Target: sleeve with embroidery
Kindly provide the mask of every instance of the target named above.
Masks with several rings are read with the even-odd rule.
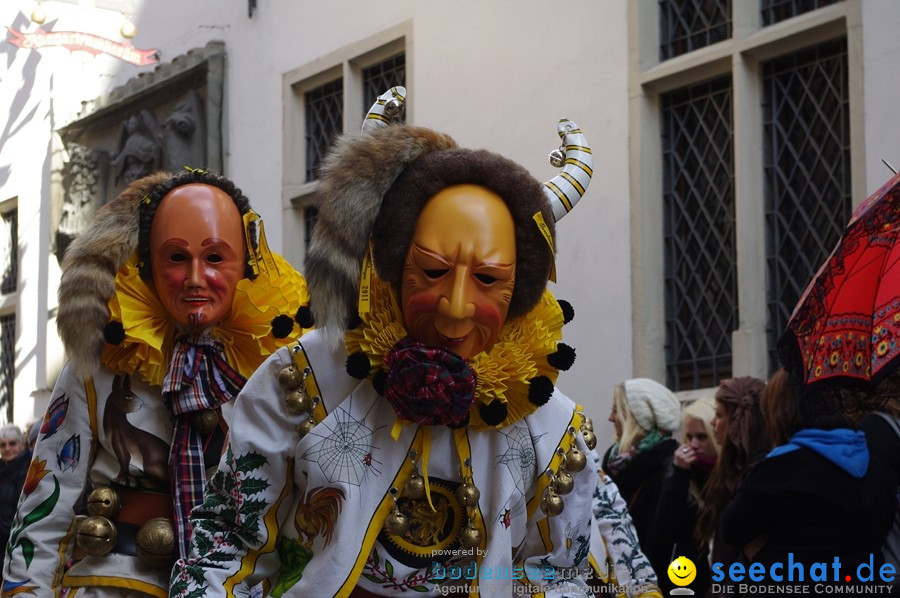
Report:
[[[298,493],[293,474],[293,455],[298,438],[297,425],[306,417],[289,413],[283,404],[284,391],[279,388],[278,373],[291,362],[289,349],[282,349],[268,358],[249,380],[235,402],[229,440],[217,470],[207,485],[203,504],[192,511],[191,520],[193,527],[190,559],[178,561],[173,569],[170,590],[171,597],[206,595],[214,590],[217,595],[234,596],[239,588],[249,588],[261,582],[270,587],[278,577],[280,561],[293,555],[279,557],[278,534]],[[296,571],[296,563],[292,562],[284,565]]]
[[[82,498],[89,470],[88,458],[95,440],[91,424],[91,409],[96,409],[96,400],[90,405],[84,386],[70,367],[66,365],[54,389],[51,402],[41,424],[39,440],[35,448],[5,551],[2,596],[30,593],[42,596],[59,595],[62,575],[74,548],[74,526],[77,506]]]
[[[593,520],[607,554],[607,559],[612,568],[609,581],[620,589],[620,596],[662,596],[657,585],[657,577],[649,561],[642,551],[637,535],[626,504],[614,482],[599,467],[600,458],[593,452],[591,460],[595,463],[596,486],[593,497]]]
[[[521,587],[513,588],[516,595],[526,595],[538,593],[548,597],[576,597],[593,595],[586,580],[591,574],[588,559],[591,531],[592,491],[596,474],[590,458],[585,461],[585,467],[579,471],[570,471],[574,482],[572,491],[558,496],[564,505],[560,513],[550,516],[546,515],[540,505],[544,494],[553,487],[549,473],[563,470],[562,459],[555,457],[540,477],[534,499],[536,507],[529,521],[529,525],[522,551],[515,562],[523,567],[522,579],[516,581]],[[558,455],[567,453],[572,445],[583,455],[590,455],[590,450],[585,446],[581,433],[568,435],[554,452]]]

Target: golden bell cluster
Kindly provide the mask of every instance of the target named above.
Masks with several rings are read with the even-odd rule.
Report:
[[[101,486],[94,489],[88,497],[86,505],[89,516],[80,518],[76,526],[75,538],[77,548],[81,553],[92,556],[101,557],[110,553],[118,541],[118,530],[113,520],[122,508],[121,499],[115,490],[106,486]],[[175,536],[172,522],[164,516],[148,520],[137,531],[136,542],[137,556],[145,565],[155,568],[171,567],[175,557]]]
[[[409,455],[414,467],[413,473],[409,476],[403,486],[402,494],[397,488],[392,488],[390,493],[394,501],[393,507],[384,522],[383,529],[391,535],[402,536],[409,530],[413,522],[399,507],[397,500],[400,496],[413,500],[423,499],[426,495],[426,481],[418,471],[418,455],[413,449]],[[467,523],[459,532],[458,539],[461,546],[467,549],[479,546],[483,539],[483,534],[474,524],[475,511],[480,497],[480,492],[473,482],[471,474],[471,464],[467,458],[465,465],[466,472],[462,473],[463,483],[456,488],[455,495],[459,503],[465,510],[467,514]]]
[[[574,489],[574,480],[572,473],[580,472],[586,467],[587,457],[576,445],[574,436],[576,432],[574,428],[570,428],[569,433],[573,436],[571,446],[565,454],[559,470],[555,472],[551,470],[547,472],[551,477],[551,481],[541,497],[540,507],[543,513],[549,517],[556,516],[563,512],[565,506],[563,495],[569,494]],[[596,438],[594,434],[592,421],[579,412],[582,417],[580,432],[587,447],[591,450],[596,446]],[[562,448],[558,449],[562,455]]]
[[[279,384],[286,392],[284,404],[288,412],[294,415],[309,414],[308,418],[304,420],[296,427],[301,438],[310,432],[317,424],[313,410],[319,399],[318,397],[310,397],[306,387],[306,379],[312,373],[309,367],[301,369],[293,362],[280,370],[278,377]],[[299,351],[299,345],[295,345],[292,355]]]

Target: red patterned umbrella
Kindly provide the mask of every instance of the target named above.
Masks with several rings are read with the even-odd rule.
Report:
[[[793,378],[800,377],[808,390],[838,386],[871,389],[900,362],[900,210],[900,175],[896,175],[857,208],[837,245],[803,293],[778,344],[780,357]]]

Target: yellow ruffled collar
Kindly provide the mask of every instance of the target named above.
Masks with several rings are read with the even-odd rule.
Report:
[[[557,345],[561,338],[564,316],[558,302],[549,290],[545,290],[538,304],[526,315],[508,321],[502,329],[497,341],[489,351],[484,351],[467,361],[476,373],[475,401],[470,411],[469,426],[475,429],[500,428],[507,426],[534,412],[539,406],[529,400],[530,381],[537,376],[546,376],[554,386],[559,372],[547,362],[547,356],[557,351]],[[374,372],[382,367],[385,357],[399,340],[407,336],[395,291],[389,284],[372,275],[370,312],[361,315],[363,323],[345,334],[345,345],[349,354],[361,352],[367,355]],[[507,405],[507,418],[495,427],[484,421],[477,406],[482,403],[488,405],[498,399]]]
[[[296,340],[305,331],[293,321],[298,309],[308,303],[308,293],[305,280],[288,262],[274,253],[274,273],[264,267],[254,280],[243,279],[238,283],[230,313],[224,320],[209,330],[208,335],[223,343],[226,361],[244,377],[249,377],[268,355]],[[134,254],[118,272],[115,281],[116,293],[108,302],[112,323],[121,323],[124,339],[118,344],[106,343],[101,362],[115,372],[138,374],[151,385],[161,385],[171,359],[177,327],[162,306],[155,292],[140,278]],[[273,336],[273,320],[282,315],[290,318],[294,326],[284,339]]]

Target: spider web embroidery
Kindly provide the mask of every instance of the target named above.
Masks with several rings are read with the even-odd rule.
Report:
[[[527,427],[517,424],[508,432],[499,431],[506,438],[508,447],[506,451],[498,457],[498,463],[506,466],[517,490],[524,495],[533,484],[537,473],[536,468],[536,457],[534,448],[542,436],[531,436]]]
[[[317,464],[329,483],[343,483],[360,487],[370,474],[378,476],[382,473],[380,467],[383,463],[373,456],[374,447],[372,441],[376,430],[365,424],[365,416],[361,419],[357,419],[345,408],[339,405],[333,413],[334,418],[325,419],[309,434],[320,439],[302,455],[303,459]]]

